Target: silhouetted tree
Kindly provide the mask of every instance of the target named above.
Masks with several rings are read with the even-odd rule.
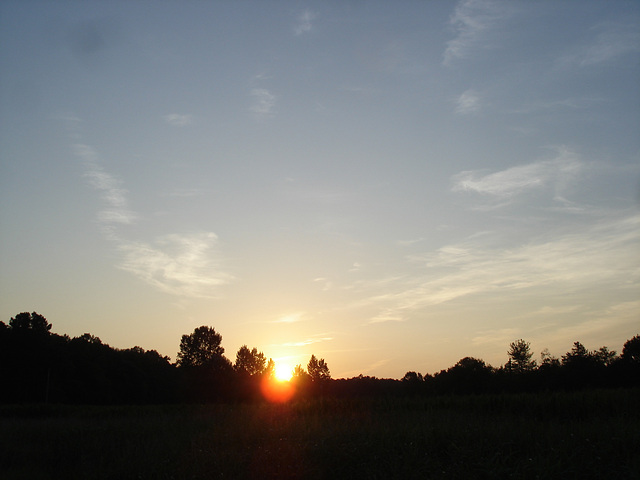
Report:
[[[401,380],[404,382],[423,382],[423,375],[414,371],[407,371]]]
[[[465,357],[460,360],[452,367],[436,375],[434,379],[434,385],[440,392],[467,393],[476,393],[488,391],[491,387],[490,382],[493,371],[492,367],[486,364],[483,360],[472,357]]]
[[[102,340],[98,337],[88,333],[85,333],[73,339],[74,340],[75,340],[84,342],[88,344],[99,345],[103,345]]]
[[[331,379],[329,368],[324,359],[318,360],[313,354],[307,366],[307,371],[312,381],[322,381]]]
[[[274,360],[270,358],[263,372],[262,373],[263,376],[269,377],[273,377],[275,374],[275,364]]]
[[[264,377],[273,375],[275,363],[256,348],[250,349],[245,344],[237,351],[235,367],[224,355],[221,336],[211,327],[197,327],[192,334],[182,336],[177,366],[154,350],[146,351],[138,346],[123,350],[112,348],[98,337],[88,333],[72,338],[52,333],[50,323],[41,314],[23,312],[10,319],[8,324],[0,321],[0,403],[40,402],[104,404],[117,403],[163,403],[179,401],[209,401],[262,398],[260,386],[269,384]],[[350,396],[380,396],[433,393],[469,393],[515,391],[532,391],[600,387],[640,387],[640,334],[625,342],[620,358],[605,346],[590,352],[579,341],[558,361],[546,348],[541,354],[540,368],[536,369],[528,342],[521,339],[509,344],[509,361],[504,368],[495,369],[478,358],[464,357],[453,366],[434,375],[423,375],[409,370],[401,380],[359,376],[349,379],[331,380],[327,362],[312,355],[306,371],[301,364],[295,367],[292,379],[299,398],[315,395]],[[508,372],[521,372],[526,374],[512,375]]]
[[[36,334],[49,335],[52,325],[47,321],[45,317],[35,312],[31,313],[23,312],[10,319],[9,325],[14,332],[27,332]]]
[[[549,348],[545,348],[540,354],[541,358],[540,368],[558,367],[560,364],[560,360],[552,355],[548,349]]]
[[[572,349],[562,356],[562,368],[564,380],[564,386],[574,389],[579,389],[597,386],[601,386],[605,375],[605,367],[599,360],[595,353],[588,350],[579,342],[574,342]]]
[[[414,371],[407,371],[401,380],[403,386],[407,393],[415,394],[418,393],[424,389],[424,383],[422,374],[418,373]]]
[[[228,398],[233,395],[231,386],[233,382],[233,367],[231,363],[224,355],[224,349],[221,345],[222,337],[213,327],[202,326],[195,329],[191,335],[182,335],[177,361],[178,366],[185,384],[184,391],[187,399],[199,402],[216,401]]]
[[[50,331],[51,325],[44,316],[37,313],[22,312],[11,318],[8,325],[4,324],[0,329],[2,334],[0,341],[0,390],[5,390],[3,397],[10,401],[20,402],[29,401],[48,402],[49,382],[51,369],[56,356],[55,347]]]
[[[612,364],[610,369],[615,376],[618,385],[640,387],[640,335],[636,335],[624,343],[621,356]]]
[[[505,367],[509,371],[520,373],[527,372],[533,370],[536,366],[535,360],[532,360],[533,353],[530,347],[530,343],[522,339],[516,341],[511,343],[508,352],[509,359]]]
[[[610,366],[617,358],[617,351],[610,351],[607,346],[603,346],[598,350],[592,353],[597,362],[604,366]]]
[[[304,380],[309,378],[308,374],[302,366],[302,365],[299,364],[295,366],[295,367],[292,374],[292,379],[293,381],[297,381]]]
[[[234,368],[236,372],[242,375],[251,376],[262,375],[267,369],[267,362],[263,353],[258,351],[255,347],[251,350],[245,345],[242,345],[236,354],[236,361],[234,365]]]
[[[177,357],[178,366],[185,367],[212,366],[218,366],[222,364],[227,364],[228,360],[223,355],[225,349],[221,346],[222,336],[211,327],[202,326],[195,329],[193,333],[189,335],[183,335],[180,344],[180,350]]]
[[[630,339],[626,341],[623,347],[621,358],[627,363],[640,364],[640,335],[636,335]]]
[[[562,364],[565,366],[573,366],[584,365],[588,364],[593,363],[593,355],[580,342],[576,341],[573,345],[571,351],[567,352],[562,358]]]

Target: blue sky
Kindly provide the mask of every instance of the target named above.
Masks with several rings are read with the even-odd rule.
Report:
[[[629,1],[509,2],[474,0],[455,2],[145,2],[1,2],[0,11],[0,312],[3,322],[23,310],[44,314],[58,332],[75,336],[89,331],[114,347],[141,346],[175,358],[181,336],[201,325],[215,326],[232,361],[240,345],[254,346],[279,362],[305,365],[312,353],[326,359],[335,378],[361,374],[400,378],[408,369],[432,374],[468,355],[498,366],[504,363],[509,342],[523,337],[537,353],[546,348],[559,357],[577,340],[592,349],[605,345],[617,350],[640,329],[640,4]]]

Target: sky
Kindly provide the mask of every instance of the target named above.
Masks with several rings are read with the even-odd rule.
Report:
[[[435,373],[470,355],[498,367],[506,362],[509,343],[521,338],[529,341],[537,359],[544,348],[559,358],[578,340],[591,350],[604,345],[619,352],[624,342],[640,332],[640,3],[633,1],[247,1],[4,1],[0,3],[0,319],[5,322],[22,311],[37,311],[53,323],[53,332],[75,336],[91,332],[113,347],[154,349],[175,361],[181,336],[204,324],[215,328],[231,361],[240,346],[256,347],[278,363],[306,365],[311,354],[325,359],[335,379],[363,375],[400,379],[407,371]]]

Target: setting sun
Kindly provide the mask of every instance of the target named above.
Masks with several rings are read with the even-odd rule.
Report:
[[[288,381],[292,378],[293,368],[286,364],[278,364],[275,368],[275,378],[279,381]]]

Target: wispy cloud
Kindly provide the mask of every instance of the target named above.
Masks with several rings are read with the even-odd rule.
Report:
[[[85,176],[88,180],[90,185],[101,193],[104,207],[98,214],[98,219],[101,224],[107,228],[111,225],[116,224],[132,224],[138,217],[127,207],[126,190],[121,187],[121,182],[105,171],[99,163],[96,151],[90,146],[83,144],[73,144],[73,150],[76,156],[81,160],[85,170]]]
[[[318,334],[299,341],[288,342],[276,345],[274,346],[289,347],[301,347],[317,343],[329,341],[333,340],[333,337],[328,336],[325,334]]]
[[[559,199],[563,198],[563,189],[585,168],[585,164],[575,152],[565,147],[556,147],[556,158],[513,167],[497,172],[486,174],[480,171],[464,171],[452,177],[453,183],[452,190],[456,192],[471,192],[488,196],[502,201],[529,191],[551,185],[555,187],[555,198]]]
[[[496,26],[498,22],[510,15],[510,6],[506,3],[489,0],[465,0],[458,3],[449,21],[457,36],[448,42],[443,57],[443,65],[450,65],[454,60],[470,56],[472,52],[480,48],[486,48],[492,44],[487,43],[487,33]]]
[[[294,312],[292,313],[286,314],[281,316],[272,323],[296,323],[302,321],[305,314],[305,312]]]
[[[192,121],[192,115],[188,114],[183,114],[173,113],[162,116],[165,122],[173,126],[179,127],[183,127],[189,125]]]
[[[542,316],[546,317],[564,314],[576,311],[579,309],[579,305],[548,306],[548,305],[527,314],[529,316]]]
[[[544,339],[547,344],[557,343],[559,339],[566,338],[583,342],[589,348],[596,348],[603,345],[610,345],[614,342],[619,342],[620,338],[617,331],[619,327],[633,331],[638,323],[638,312],[640,312],[640,301],[634,300],[607,305],[599,310],[580,314],[575,321],[565,325],[559,325],[546,335]]]
[[[273,116],[275,112],[276,98],[269,90],[262,88],[255,88],[251,90],[250,94],[253,100],[253,103],[250,109],[255,118],[260,119],[267,118]]]
[[[637,54],[640,50],[640,28],[637,17],[636,21],[632,21],[624,23],[604,23],[597,26],[592,29],[595,33],[594,37],[588,44],[584,45],[565,55],[560,58],[560,63],[567,65],[577,65],[581,67],[586,67],[604,64],[628,54]]]
[[[216,287],[229,283],[231,276],[221,272],[214,253],[217,237],[213,232],[190,234],[172,234],[163,236],[157,239],[153,245],[142,242],[123,242],[119,247],[124,254],[124,258],[118,266],[122,269],[130,272],[146,282],[168,293],[191,297],[214,297]]]
[[[517,328],[499,328],[499,329],[479,331],[476,336],[471,339],[472,344],[476,345],[489,344],[495,344],[506,345],[519,335]]]
[[[397,239],[396,244],[401,247],[408,247],[413,245],[424,241],[424,238],[420,237],[420,238],[405,240],[398,240]]]
[[[127,239],[122,227],[133,223],[139,216],[129,209],[126,190],[121,186],[122,182],[107,172],[102,166],[96,150],[89,145],[78,143],[73,145],[73,152],[82,162],[89,185],[101,194],[103,206],[97,217],[108,240],[114,242],[122,256],[115,266],[131,273],[153,286],[165,292],[186,297],[215,297],[215,288],[232,281],[232,277],[221,270],[218,256],[215,251],[217,236],[211,232],[162,235],[152,243]],[[81,120],[74,118],[72,123],[77,124]],[[77,139],[79,134],[75,132],[72,138]]]
[[[309,10],[305,10],[297,19],[297,22],[293,29],[295,35],[298,36],[310,32],[313,28],[312,22],[317,16],[317,14]]]
[[[473,236],[466,242],[447,245],[433,252],[410,257],[409,261],[422,268],[422,273],[402,277],[391,283],[386,282],[383,293],[371,296],[360,302],[358,306],[378,307],[380,321],[407,319],[421,309],[481,294],[486,299],[509,298],[516,290],[523,299],[528,294],[537,299],[561,290],[568,295],[576,292],[603,291],[608,288],[618,288],[623,284],[629,293],[640,286],[640,269],[632,259],[638,259],[637,246],[640,242],[640,215],[603,220],[596,224],[574,229],[574,233],[566,234],[548,232],[533,238],[527,244],[510,246],[485,244],[484,236]],[[373,284],[372,289],[381,290]]]
[[[406,320],[404,316],[399,314],[398,309],[391,309],[385,310],[381,312],[372,318],[366,323],[371,324],[391,322],[402,322]]]
[[[482,102],[480,94],[473,89],[469,89],[461,94],[456,100],[456,104],[455,113],[462,115],[467,115],[478,112],[482,106]]]
[[[322,286],[322,291],[328,291],[333,287],[333,283],[329,280],[326,278],[322,277],[318,277],[313,280],[313,281],[321,284]]]

